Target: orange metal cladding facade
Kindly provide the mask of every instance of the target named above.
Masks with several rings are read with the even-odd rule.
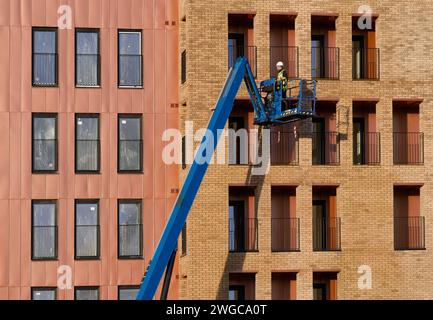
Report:
[[[0,0],[0,146],[0,299],[31,299],[31,287],[56,287],[58,266],[69,265],[72,271],[72,289],[57,289],[57,299],[74,299],[74,286],[99,286],[99,299],[117,299],[119,285],[139,285],[177,194],[178,184],[178,166],[165,166],[161,156],[164,145],[162,134],[165,128],[177,128],[178,121],[178,1],[172,0]],[[69,5],[72,10],[72,30],[58,30],[58,88],[32,87],[32,27],[57,27],[59,5]],[[31,202],[35,199],[57,200],[58,259],[54,261],[31,261]],[[74,170],[74,121],[76,113],[100,113],[101,161],[99,174],[76,174]],[[58,172],[53,174],[32,174],[32,113],[56,113],[58,117]],[[74,260],[74,203],[76,199],[99,199],[100,237],[100,259],[91,261]],[[100,30],[101,88],[76,88],[74,80],[74,46],[75,28],[96,28]],[[117,199],[142,199],[143,259],[127,260],[117,259]],[[117,117],[118,113],[133,113],[142,115],[143,173],[123,174],[117,172]],[[134,89],[118,89],[117,59],[118,53],[118,29],[142,30],[143,87]],[[176,263],[169,298],[177,298],[178,279]]]

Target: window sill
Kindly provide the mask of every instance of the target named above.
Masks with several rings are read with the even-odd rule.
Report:
[[[118,260],[142,260],[144,259],[143,256],[118,256]]]
[[[80,89],[101,89],[101,85],[96,85],[92,86],[92,85],[87,86],[83,85],[75,85],[75,88]]]
[[[118,85],[118,89],[142,89],[145,87],[141,86],[124,86]]]
[[[41,258],[33,257],[32,256],[31,261],[40,262],[49,261],[47,262],[52,261],[58,261],[59,259],[57,257],[53,258]]]

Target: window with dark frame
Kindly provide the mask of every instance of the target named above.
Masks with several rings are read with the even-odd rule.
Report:
[[[140,286],[119,286],[118,289],[118,300],[135,300],[140,288]]]
[[[58,66],[57,43],[57,29],[53,28],[32,28],[32,82],[33,86],[58,86]]]
[[[142,204],[141,200],[119,200],[118,205],[118,258],[141,258],[143,253],[142,250]]]
[[[99,36],[99,29],[76,29],[75,46],[75,80],[76,86],[89,87],[96,87],[100,86],[100,59]]]
[[[181,56],[181,84],[184,84],[186,81],[186,62],[187,64],[186,58],[187,60],[186,54],[186,50],[183,50]]]
[[[56,172],[58,169],[58,153],[57,130],[57,115],[53,114],[33,114],[32,119],[32,172]]]
[[[181,236],[181,255],[186,255],[187,253],[187,224],[185,223],[182,229]]]
[[[56,201],[46,200],[32,200],[32,232],[31,236],[32,240],[32,260],[52,260],[57,258],[57,216],[56,218],[57,205]]]
[[[75,165],[75,171],[79,173],[83,172],[87,173],[92,172],[99,172],[100,168],[100,149],[99,126],[99,114],[78,114],[75,119],[75,136],[76,140]]]
[[[99,287],[75,287],[74,292],[75,300],[99,300]]]
[[[99,213],[99,203],[95,200],[77,200],[75,204],[75,259],[98,259],[100,254],[100,236]]]
[[[56,300],[57,298],[57,291],[55,287],[34,287],[32,288],[31,289],[31,300]]]
[[[119,87],[142,87],[142,36],[141,31],[129,30],[118,30],[118,83]]]
[[[142,172],[142,120],[141,115],[123,114],[125,115],[119,115],[118,122],[118,172]]]

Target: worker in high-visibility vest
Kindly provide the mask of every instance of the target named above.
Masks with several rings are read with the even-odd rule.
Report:
[[[280,61],[278,62],[277,62],[276,66],[278,74],[277,75],[277,80],[280,84],[282,87],[282,98],[285,99],[288,88],[288,75],[285,69],[284,68],[284,63]]]

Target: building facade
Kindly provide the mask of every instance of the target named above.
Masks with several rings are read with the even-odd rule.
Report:
[[[0,299],[125,299],[134,297],[178,191],[178,166],[165,166],[161,157],[164,145],[161,137],[165,128],[176,128],[178,124],[178,3],[174,0],[66,0],[8,0],[0,2],[0,40],[3,48],[0,54],[0,115],[1,139],[0,164],[1,168],[0,189],[1,209],[0,246]],[[173,277],[171,298],[177,297],[177,279]]]
[[[430,266],[432,255],[432,180],[429,172],[433,161],[432,138],[432,30],[424,21],[430,21],[433,9],[429,1],[418,1],[415,7],[410,1],[253,1],[218,0],[211,2],[185,0],[180,3],[180,55],[181,59],[180,126],[185,131],[184,121],[193,121],[195,129],[205,127],[226,78],[228,69],[238,56],[247,56],[258,82],[275,75],[275,62],[283,61],[290,78],[318,79],[317,118],[271,129],[271,168],[266,176],[253,175],[249,164],[210,165],[187,221],[182,240],[183,250],[180,260],[180,298],[192,299],[431,299],[433,295],[433,277]],[[253,129],[253,115],[247,92],[243,86],[239,93],[227,127]],[[371,9],[369,18],[365,19],[366,4]],[[181,172],[181,179],[185,177],[187,168]]]

